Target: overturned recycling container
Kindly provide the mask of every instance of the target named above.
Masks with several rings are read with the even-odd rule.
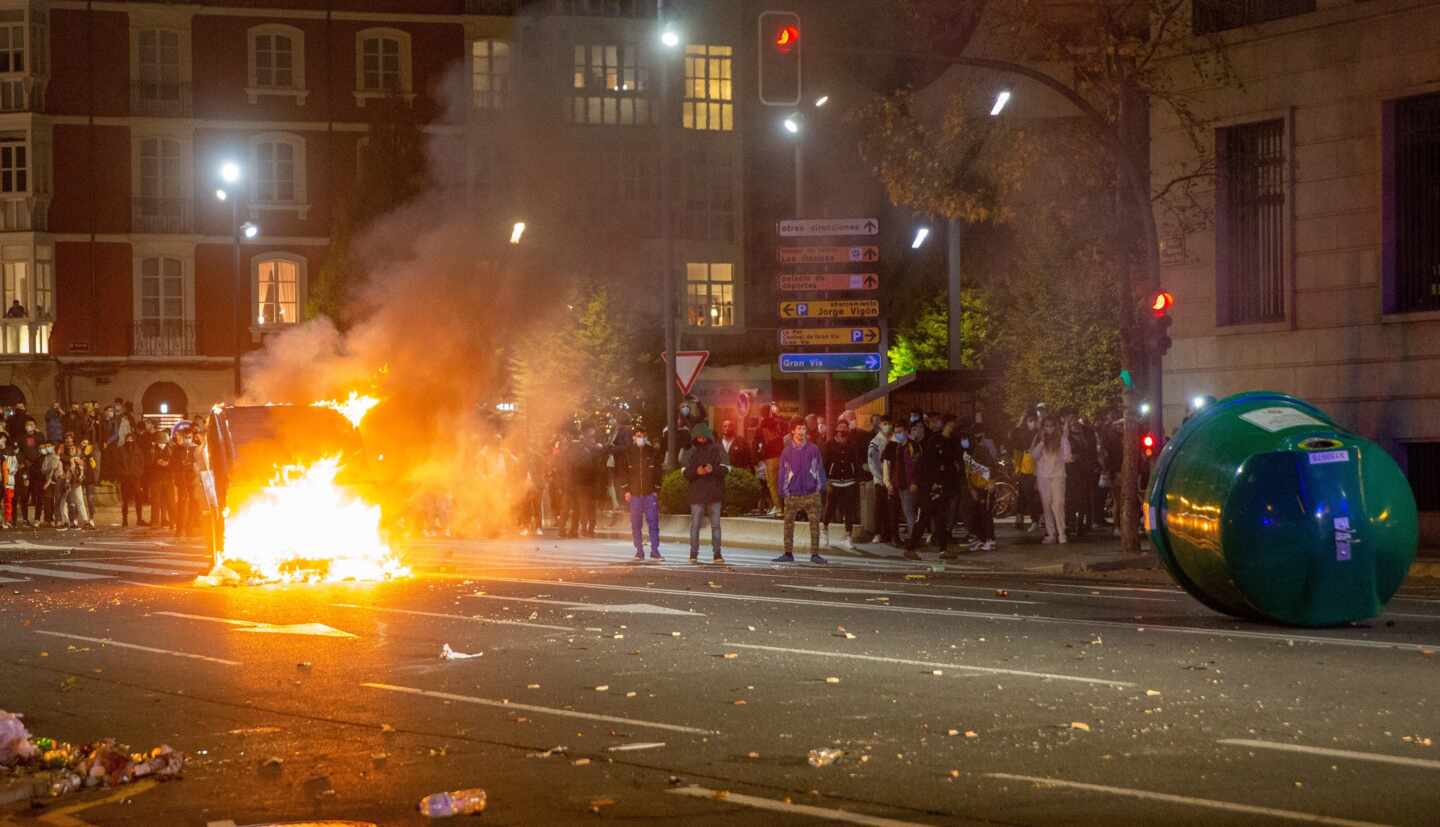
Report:
[[[1377,617],[1404,580],[1418,547],[1418,511],[1410,485],[1393,459],[1379,445],[1345,431],[1316,407],[1291,396],[1264,391],[1239,394],[1207,405],[1186,422],[1165,447],[1155,466],[1145,512],[1147,531],[1165,568],[1184,589],[1211,609],[1238,617],[1302,626],[1327,626]]]

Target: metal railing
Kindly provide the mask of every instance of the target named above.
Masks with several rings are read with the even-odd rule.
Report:
[[[191,199],[181,198],[139,197],[132,199],[132,231],[138,233],[161,234],[191,233],[193,225],[193,203]]]
[[[134,323],[132,333],[132,356],[191,356],[196,354],[196,325],[193,321],[173,319],[143,319]]]
[[[167,117],[184,117],[192,114],[192,95],[190,83],[131,83],[131,114]]]

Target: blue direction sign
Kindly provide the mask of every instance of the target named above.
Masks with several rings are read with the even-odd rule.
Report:
[[[871,372],[879,372],[881,368],[881,356],[877,353],[782,353],[779,362],[782,373],[794,373]]]

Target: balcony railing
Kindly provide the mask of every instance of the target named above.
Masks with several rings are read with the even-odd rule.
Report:
[[[36,112],[43,111],[43,86],[38,79],[31,77],[12,77],[0,79],[0,112]]]
[[[0,318],[0,355],[12,355],[45,354],[49,352],[49,340],[52,322],[24,319]]]
[[[132,83],[131,88],[131,114],[165,117],[188,117],[192,112],[191,85],[183,83]]]
[[[173,319],[143,319],[133,325],[132,355],[160,357],[193,356],[196,352],[196,324],[192,321]]]
[[[176,234],[192,232],[193,203],[191,199],[179,198],[140,197],[132,199],[132,232],[152,234]]]

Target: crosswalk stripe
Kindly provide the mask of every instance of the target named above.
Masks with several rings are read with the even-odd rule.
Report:
[[[100,574],[87,572],[69,571],[62,571],[15,565],[0,565],[0,571],[44,577],[55,577],[64,579],[83,580],[114,579],[113,575]]]
[[[136,574],[168,575],[172,576],[184,574],[183,572],[173,570],[93,561],[54,561],[53,565],[77,568]]]
[[[11,583],[30,582],[28,578],[6,578],[0,577],[0,583]]]
[[[173,557],[153,557],[139,559],[134,562],[143,563],[169,565],[180,567],[198,569],[210,569],[211,565],[208,559],[185,559]]]

